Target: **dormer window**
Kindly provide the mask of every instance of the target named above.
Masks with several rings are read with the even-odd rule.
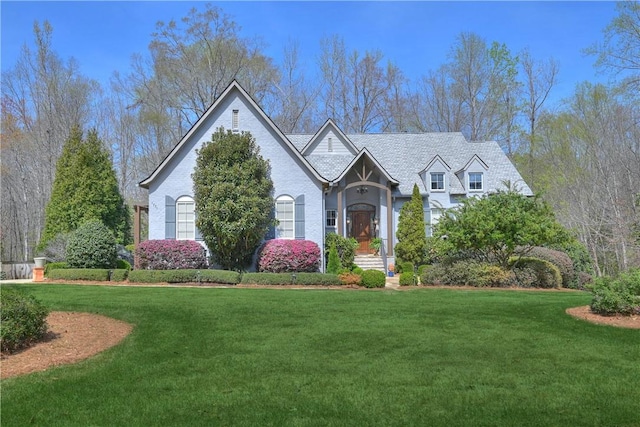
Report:
[[[482,191],[483,189],[483,174],[479,172],[471,172],[468,174],[469,178],[469,190],[472,191]]]
[[[432,191],[444,191],[445,188],[444,183],[444,173],[440,172],[435,172],[437,173],[431,173],[430,176],[431,180],[430,181],[430,187]]]
[[[239,131],[239,109],[238,111],[237,109],[232,111],[232,130],[236,132]]]

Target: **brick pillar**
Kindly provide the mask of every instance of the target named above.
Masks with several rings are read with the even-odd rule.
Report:
[[[36,282],[43,282],[44,280],[44,267],[35,267],[33,271],[33,281]]]

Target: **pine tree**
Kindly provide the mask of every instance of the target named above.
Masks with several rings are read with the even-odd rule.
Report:
[[[242,270],[250,264],[254,253],[266,235],[270,226],[274,225],[273,215],[275,203],[272,196],[273,184],[269,174],[269,163],[259,155],[259,150],[251,133],[245,132],[239,134],[219,128],[212,136],[212,141],[206,144],[199,150],[193,175],[195,208],[197,216],[196,225],[201,232],[214,261],[225,269]]]
[[[398,242],[395,247],[396,257],[402,262],[411,262],[416,266],[420,265],[424,260],[426,255],[427,245],[422,198],[420,194],[418,186],[414,184],[412,196],[411,200],[402,206],[400,213],[397,232]]]
[[[129,211],[119,190],[116,176],[110,156],[95,130],[89,131],[85,140],[82,131],[79,127],[74,127],[64,145],[62,154],[56,166],[56,173],[51,197],[46,208],[45,226],[39,247],[44,248],[49,241],[61,234],[65,234],[75,230],[84,223],[93,219],[99,220],[114,233],[119,244],[127,244],[131,242],[131,222]]]

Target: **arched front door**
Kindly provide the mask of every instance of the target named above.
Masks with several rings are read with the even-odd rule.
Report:
[[[374,236],[374,232],[372,228],[373,221],[375,214],[375,207],[367,204],[356,204],[348,207],[348,222],[350,223],[348,236],[356,239],[359,245],[356,251],[357,254],[366,254],[370,253],[370,247],[369,247],[371,240]]]

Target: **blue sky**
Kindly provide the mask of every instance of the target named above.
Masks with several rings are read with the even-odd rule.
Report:
[[[489,43],[495,41],[506,43],[513,54],[528,46],[535,58],[554,58],[560,63],[560,82],[555,93],[556,98],[570,96],[577,83],[586,80],[594,82],[604,80],[593,67],[594,58],[585,56],[581,50],[602,39],[602,30],[616,16],[615,3],[611,2],[212,2],[233,18],[242,28],[242,35],[246,37],[260,37],[267,45],[265,53],[278,61],[285,43],[290,39],[298,40],[304,61],[312,65],[319,52],[319,40],[334,33],[343,36],[348,48],[361,51],[379,49],[414,81],[444,63],[457,35],[462,32],[475,32]],[[23,44],[33,45],[33,21],[49,20],[53,27],[53,47],[64,60],[72,56],[79,61],[81,72],[106,86],[114,70],[125,74],[129,68],[131,55],[146,52],[157,21],[179,20],[193,7],[203,8],[203,2],[16,2],[3,0],[0,4],[1,22],[1,67],[3,71],[12,68]]]

